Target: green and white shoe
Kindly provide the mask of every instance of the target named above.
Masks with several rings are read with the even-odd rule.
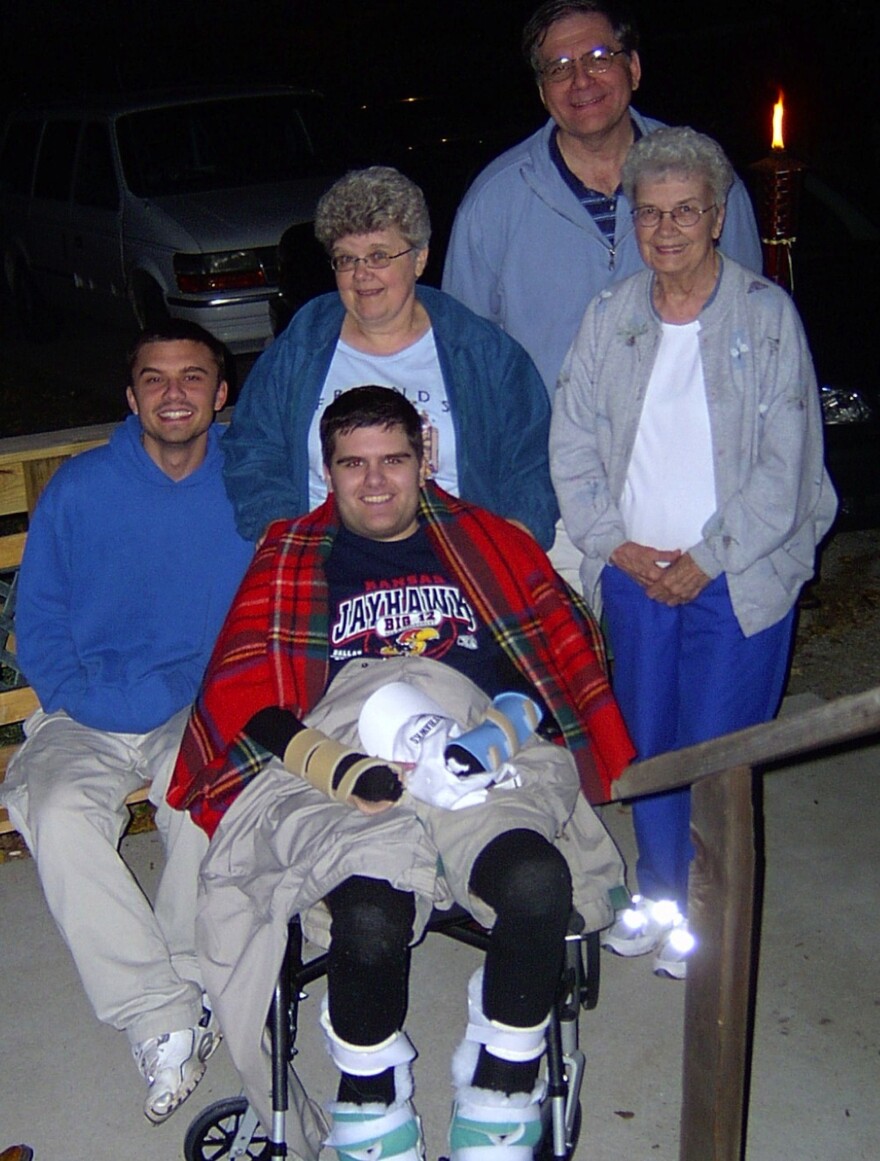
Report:
[[[424,1147],[419,1119],[409,1103],[388,1107],[377,1104],[360,1105],[338,1102],[330,1105],[328,1110],[332,1119],[332,1130],[324,1143],[336,1150],[339,1161],[404,1161],[424,1161]]]
[[[535,1103],[531,1094],[514,1095],[510,1097],[481,1090],[470,1089],[478,1100],[460,1099],[454,1104],[449,1133],[450,1161],[531,1161],[542,1136],[540,1106]],[[478,1102],[483,1095],[490,1099],[485,1103]]]

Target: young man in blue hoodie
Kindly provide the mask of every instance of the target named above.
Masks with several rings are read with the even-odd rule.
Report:
[[[113,433],[109,444],[69,460],[49,482],[33,516],[19,579],[16,630],[19,661],[42,706],[25,724],[26,740],[10,765],[1,797],[34,856],[48,905],[67,943],[98,1018],[127,1033],[137,1065],[150,1087],[143,1111],[153,1123],[162,1123],[196,1087],[219,1039],[204,1001],[194,949],[194,918],[198,867],[208,843],[203,833],[184,815],[169,809],[163,800],[181,735],[217,634],[253,551],[238,535],[222,479],[222,441],[213,421],[227,397],[223,346],[197,325],[174,320],[140,335],[132,351],[127,399],[133,414]],[[127,820],[126,795],[148,782],[168,860],[152,908],[117,853]]]

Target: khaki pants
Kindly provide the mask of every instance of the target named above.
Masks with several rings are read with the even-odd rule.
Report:
[[[185,708],[163,725],[145,734],[108,733],[82,725],[60,711],[48,715],[39,709],[25,724],[26,741],[13,758],[1,793],[11,818],[33,854],[48,906],[69,948],[98,1019],[126,1032],[132,1044],[196,1024],[202,1013],[201,985],[194,944],[194,923],[199,864],[207,848],[207,838],[186,815],[168,808],[164,796],[188,713]],[[157,807],[156,822],[166,849],[166,862],[153,909],[118,853],[118,845],[129,818],[126,795],[152,780],[150,797]]]

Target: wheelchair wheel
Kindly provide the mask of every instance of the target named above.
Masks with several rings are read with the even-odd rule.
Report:
[[[552,1124],[546,1123],[544,1129],[543,1136],[534,1153],[535,1161],[569,1161],[573,1156],[579,1140],[582,1120],[582,1108],[579,1100],[573,1114],[570,1127],[567,1127],[566,1133],[565,1152],[561,1156],[554,1152],[553,1133]]]
[[[220,1161],[229,1156],[248,1108],[248,1101],[244,1096],[222,1099],[205,1108],[190,1124],[184,1140],[184,1155],[187,1161]],[[247,1147],[241,1156],[252,1161],[269,1158],[269,1142],[261,1126],[258,1126]]]

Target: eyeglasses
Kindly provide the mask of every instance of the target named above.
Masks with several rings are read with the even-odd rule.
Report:
[[[392,261],[413,251],[417,248],[412,246],[395,254],[388,254],[383,251],[375,251],[363,257],[358,257],[346,254],[331,256],[330,264],[335,273],[341,274],[353,273],[357,268],[358,264],[363,263],[366,269],[373,270],[387,269]]]
[[[648,205],[636,207],[631,212],[632,219],[636,227],[647,229],[657,227],[665,216],[669,216],[677,227],[689,228],[695,226],[704,214],[717,207],[714,203],[706,208],[702,208],[688,204],[679,205],[668,211],[663,211],[654,206]]]
[[[553,84],[568,81],[574,76],[577,65],[580,64],[587,75],[592,76],[603,74],[610,69],[615,58],[620,55],[629,55],[626,49],[612,50],[606,46],[599,46],[575,58],[561,57],[542,66],[538,71],[544,81]]]

